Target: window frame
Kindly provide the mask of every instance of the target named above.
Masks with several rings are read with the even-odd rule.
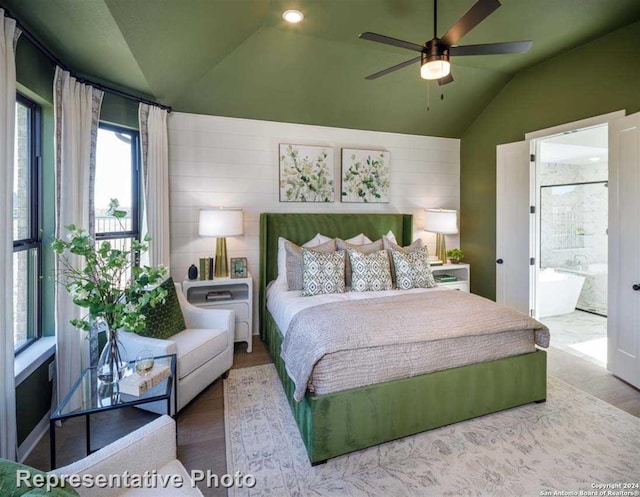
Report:
[[[129,238],[134,239],[139,241],[141,237],[141,211],[140,206],[142,198],[141,181],[141,162],[139,132],[136,130],[103,122],[99,122],[99,128],[118,133],[126,134],[131,136],[131,153],[132,203],[131,209],[132,225],[132,229],[128,231],[106,232],[96,232],[95,235],[96,242],[104,240],[124,239]]]
[[[29,225],[30,233],[28,238],[13,240],[13,253],[35,249],[37,258],[35,266],[35,301],[29,307],[28,312],[30,318],[27,341],[18,347],[14,347],[14,355],[18,355],[42,337],[42,241],[41,233],[42,219],[41,203],[42,197],[42,179],[41,116],[41,109],[38,104],[20,93],[16,91],[16,105],[21,104],[29,109],[28,135],[29,139],[29,171],[30,177],[29,184],[30,188],[29,195]]]

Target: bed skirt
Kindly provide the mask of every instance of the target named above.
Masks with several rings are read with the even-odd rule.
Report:
[[[266,314],[265,340],[279,375],[312,464],[324,461],[330,458],[424,431],[532,402],[546,400],[546,352],[541,350],[512,357],[455,368],[324,395],[315,395],[308,392],[299,404],[293,400],[294,384],[287,374],[280,352],[283,337],[268,310]]]

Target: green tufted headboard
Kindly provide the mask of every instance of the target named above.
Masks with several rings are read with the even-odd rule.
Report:
[[[260,218],[260,256],[259,301],[260,327],[261,335],[264,339],[264,325],[266,313],[266,285],[277,277],[277,263],[278,237],[284,237],[297,244],[305,243],[318,233],[331,237],[350,238],[362,232],[372,240],[376,240],[391,230],[402,245],[409,245],[412,240],[412,215],[406,214],[313,214],[297,213],[293,214],[273,213],[261,213]]]

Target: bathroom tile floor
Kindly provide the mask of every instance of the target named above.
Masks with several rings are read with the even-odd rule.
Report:
[[[577,310],[572,313],[563,315],[546,317],[539,320],[550,329],[551,339],[550,346],[560,349],[587,360],[602,367],[606,367],[607,328],[607,318]]]

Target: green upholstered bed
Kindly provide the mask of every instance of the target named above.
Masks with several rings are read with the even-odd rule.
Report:
[[[330,458],[423,431],[536,401],[543,401],[546,397],[546,353],[541,350],[535,352],[416,376],[319,396],[309,392],[299,404],[293,400],[294,384],[287,374],[280,353],[283,336],[266,307],[266,285],[277,277],[277,240],[280,235],[300,245],[319,233],[332,237],[349,238],[362,232],[373,240],[392,230],[403,246],[412,242],[412,216],[404,214],[298,214],[262,213],[260,219],[260,271],[259,304],[261,337],[266,343],[277,369],[312,464],[320,463]]]

